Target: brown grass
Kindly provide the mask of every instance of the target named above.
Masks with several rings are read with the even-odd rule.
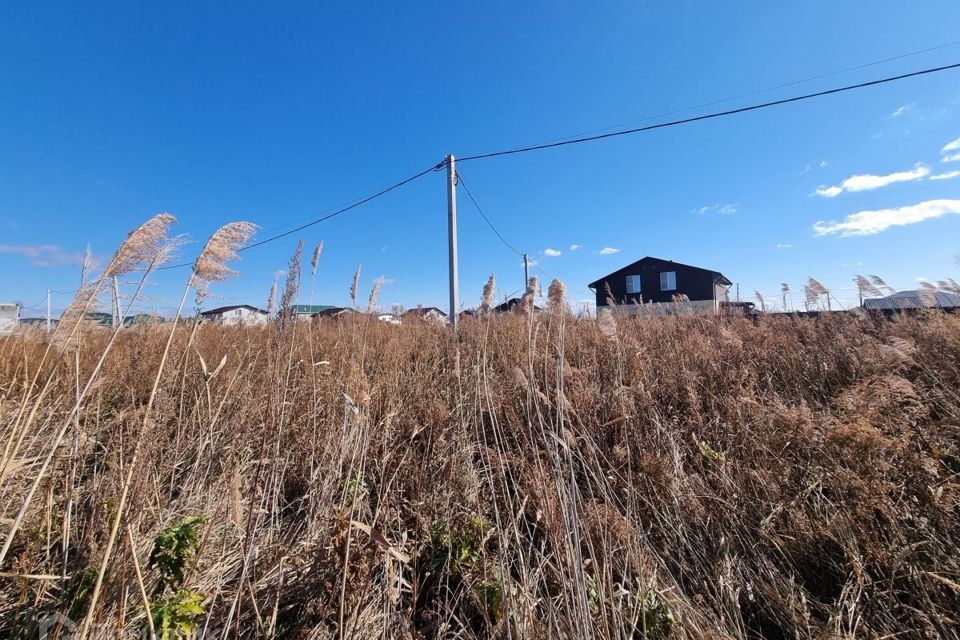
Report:
[[[768,316],[756,324],[740,318],[576,318],[560,313],[464,318],[459,338],[429,322],[390,326],[362,314],[337,321],[263,328],[178,327],[164,368],[160,366],[170,327],[141,327],[120,332],[37,493],[0,569],[0,636],[36,637],[36,621],[57,610],[79,621],[89,612],[96,638],[147,627],[145,602],[164,597],[151,553],[158,533],[189,516],[206,516],[181,585],[202,595],[204,613],[196,615],[197,633],[208,637],[689,638],[957,637],[960,621],[960,317],[934,312],[892,320],[829,313],[815,320]],[[38,371],[46,344],[39,333],[0,339],[0,438],[17,438],[12,421],[42,385],[50,386],[0,490],[0,532],[8,530],[83,382],[88,379],[112,335],[85,328],[73,357]],[[121,532],[93,611],[90,595],[128,477],[132,477]],[[145,415],[157,371],[161,377],[148,421]]]

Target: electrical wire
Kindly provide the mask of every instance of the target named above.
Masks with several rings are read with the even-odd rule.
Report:
[[[605,139],[708,120],[799,102],[816,98],[894,82],[906,79],[960,68],[960,62],[879,79],[825,90],[718,112],[602,134],[580,137],[575,139],[491,152],[458,158],[460,163],[471,161],[511,155],[595,141]]]
[[[370,195],[338,209],[328,214],[284,232],[248,245],[237,251],[244,252],[293,234],[320,223],[331,219],[387,194],[420,178],[429,173],[440,170],[447,164],[446,159],[422,171],[378,191]],[[160,267],[158,270],[168,270],[192,265],[193,261]]]
[[[906,53],[891,57],[812,76],[802,79],[771,86],[741,94],[669,111],[615,124],[610,126],[578,133],[548,141],[553,142],[561,141],[602,132],[656,119],[718,105],[744,98],[762,94],[814,81],[903,59],[942,49],[960,45],[960,40]]]
[[[513,245],[509,243],[491,221],[469,189],[461,171],[457,170],[456,175],[458,184],[461,185],[481,217],[507,248],[516,254],[522,257],[526,254],[516,249]]]

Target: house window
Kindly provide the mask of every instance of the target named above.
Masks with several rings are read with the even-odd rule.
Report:
[[[240,316],[242,315],[242,311],[241,309],[237,309],[234,311],[234,315],[236,316]]]
[[[672,291],[676,290],[676,271],[671,271],[669,272],[660,272],[660,285],[661,291]]]
[[[626,278],[626,293],[631,294],[637,294],[641,293],[641,275],[628,275]]]

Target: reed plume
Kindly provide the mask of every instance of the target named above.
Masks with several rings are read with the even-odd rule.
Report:
[[[351,286],[349,290],[353,308],[356,309],[357,307],[357,301],[359,282],[362,264],[358,266],[354,274]]]
[[[495,291],[495,276],[492,272],[487,281],[483,287],[480,309],[481,313],[485,314],[490,312],[493,306]]]
[[[532,313],[535,309],[535,300],[538,289],[538,283],[539,281],[537,276],[531,276],[529,280],[521,301],[522,310],[526,313]]]
[[[273,282],[269,291],[267,302],[267,310],[268,314],[272,314],[275,308],[276,300],[276,295],[278,283],[278,277],[275,273],[275,278]]]
[[[548,301],[547,305],[549,310],[553,313],[560,314],[564,313],[566,308],[566,289],[564,284],[558,279],[553,279],[548,288]]]
[[[225,224],[210,237],[195,262],[190,282],[195,287],[198,303],[206,297],[210,284],[216,282],[224,282],[237,273],[227,266],[227,262],[238,258],[238,252],[248,241],[257,230],[257,225],[243,221]]]
[[[325,243],[321,240],[316,246],[313,253],[311,261],[311,277],[315,278],[316,276],[319,260]]]
[[[869,278],[873,285],[879,289],[883,289],[887,290],[890,294],[896,293],[896,290],[889,286],[883,279],[876,275],[871,275]]]
[[[368,299],[367,313],[372,312],[375,307],[383,285],[385,280],[383,275],[375,280]]]
[[[781,282],[781,290],[783,310],[785,313],[787,310],[787,297],[791,290],[789,284],[785,282]]]
[[[755,299],[759,302],[762,313],[766,313],[765,299],[763,295],[758,289],[754,291]]]
[[[882,293],[875,285],[871,283],[869,279],[861,275],[857,274],[854,279],[856,285],[861,306],[865,297],[882,297]]]
[[[288,267],[284,290],[280,302],[279,314],[281,318],[291,318],[295,316],[295,311],[294,306],[299,295],[302,257],[304,245],[303,238],[298,243],[298,244],[290,260]]]

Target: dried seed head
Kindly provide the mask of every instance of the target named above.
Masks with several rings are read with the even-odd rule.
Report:
[[[191,284],[197,288],[197,301],[201,301],[206,295],[209,285],[213,282],[224,282],[230,277],[236,275],[236,271],[229,268],[226,263],[237,258],[239,249],[248,242],[257,229],[257,225],[247,222],[233,222],[223,226],[214,233],[208,240],[194,264],[193,274],[191,278]]]
[[[277,283],[277,279],[275,275],[275,279],[270,289],[267,302],[267,310],[268,314],[273,312],[275,307],[276,299]]]
[[[861,296],[866,296],[881,297],[882,293],[878,288],[871,283],[869,279],[861,275],[857,274],[854,279],[859,292]]]
[[[554,313],[563,313],[566,307],[565,292],[565,285],[558,279],[553,279],[548,289],[548,308]]]
[[[896,293],[896,290],[889,286],[883,279],[876,275],[871,275],[870,279],[873,285],[874,285],[879,289],[884,289],[892,293]]]
[[[352,305],[355,309],[357,306],[357,300],[359,281],[361,270],[362,265],[358,265],[354,275],[350,289],[350,296],[352,301]]]
[[[290,260],[288,267],[284,291],[281,297],[279,313],[284,317],[292,317],[294,314],[294,306],[299,294],[302,256],[304,245],[303,238],[298,243],[298,244]]]
[[[495,276],[492,272],[488,280],[483,287],[481,303],[481,312],[486,313],[490,311],[493,305],[495,289]]]
[[[385,279],[383,276],[377,278],[373,286],[368,299],[368,304],[367,311],[370,312],[375,308],[381,290]]]
[[[522,298],[522,308],[525,313],[532,313],[535,309],[535,299],[538,288],[538,276],[531,276],[527,284],[526,290]]]
[[[791,290],[789,284],[785,282],[781,283],[781,293],[785,294],[790,293]]]
[[[755,290],[754,293],[756,299],[760,305],[762,312],[766,313],[765,304],[765,298],[759,290]]]
[[[316,276],[319,259],[324,247],[324,242],[321,240],[316,246],[314,250],[311,262],[312,271],[311,274],[311,278]]]
[[[122,275],[138,269],[157,265],[169,255],[166,249],[168,245],[168,239],[167,234],[170,226],[176,222],[175,218],[167,213],[160,213],[141,225],[131,232],[110,261],[102,277],[109,278]]]

